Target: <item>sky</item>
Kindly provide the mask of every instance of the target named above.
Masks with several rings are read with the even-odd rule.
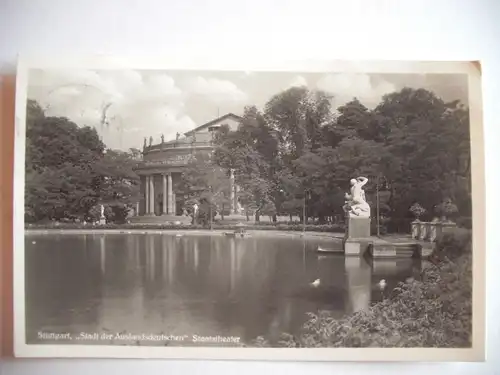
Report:
[[[48,116],[64,116],[81,126],[95,126],[107,147],[117,149],[142,148],[143,140],[152,136],[156,144],[163,134],[166,141],[174,139],[177,132],[181,134],[229,112],[240,115],[246,105],[255,105],[261,109],[273,95],[294,86],[304,86],[325,91],[333,95],[332,103],[335,108],[357,97],[367,108],[373,108],[379,103],[383,95],[408,87],[429,89],[447,101],[459,99],[467,105],[467,83],[466,76],[446,74],[435,75],[415,74],[373,74],[265,72],[207,71],[76,70],[40,70],[34,69],[29,71],[28,98],[36,100],[45,110]],[[107,126],[101,126],[102,113],[106,106]]]

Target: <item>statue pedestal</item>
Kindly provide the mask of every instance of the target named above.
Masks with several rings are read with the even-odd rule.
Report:
[[[371,232],[370,228],[371,220],[369,217],[358,217],[348,216],[348,223],[346,233],[346,239],[357,238],[366,238],[370,237],[370,232]]]
[[[344,239],[343,244],[345,255],[353,255],[360,256],[364,254],[367,250],[370,244],[370,225],[371,221],[369,217],[351,217],[351,216],[347,218],[348,223]]]
[[[106,224],[106,220],[105,217],[101,217],[99,221],[99,224],[102,225]]]

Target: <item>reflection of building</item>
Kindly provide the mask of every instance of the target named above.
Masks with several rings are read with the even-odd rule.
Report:
[[[141,200],[139,204],[139,216],[162,216],[162,221],[167,217],[179,216],[175,220],[181,220],[182,208],[177,203],[176,191],[175,186],[180,180],[180,176],[194,152],[205,152],[210,153],[213,149],[213,132],[222,126],[227,125],[230,130],[236,130],[241,119],[239,116],[229,113],[185,133],[182,137],[178,134],[175,140],[167,141],[162,140],[159,144],[153,144],[152,138],[149,139],[149,145],[144,142],[143,153],[143,160],[139,162],[135,170],[140,177],[141,185]],[[234,177],[231,172],[230,182],[231,186],[230,212],[233,213],[238,210],[238,206],[236,197],[237,187],[234,183]]]

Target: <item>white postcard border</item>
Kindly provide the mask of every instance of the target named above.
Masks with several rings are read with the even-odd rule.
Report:
[[[434,61],[421,62],[407,61],[281,61],[277,59],[268,59],[263,63],[237,61],[226,56],[219,60],[205,56],[201,58],[189,57],[171,57],[161,58],[102,56],[71,56],[54,58],[45,56],[21,57],[18,62],[16,88],[14,167],[14,231],[13,235],[14,265],[14,351],[16,357],[41,357],[62,358],[75,357],[98,358],[145,358],[255,360],[318,361],[485,361],[485,208],[484,147],[482,115],[481,73],[479,63]],[[350,73],[455,73],[468,74],[471,135],[473,221],[473,347],[466,349],[415,348],[306,348],[302,349],[268,348],[145,347],[86,345],[28,345],[25,340],[24,209],[26,106],[29,68],[113,70],[127,69],[140,70],[193,70],[276,71]]]

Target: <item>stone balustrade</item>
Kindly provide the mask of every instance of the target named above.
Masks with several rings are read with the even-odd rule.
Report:
[[[435,242],[445,233],[456,226],[456,224],[452,222],[444,222],[440,221],[424,222],[418,220],[411,222],[411,228],[412,238],[416,240],[424,241],[429,242]]]

